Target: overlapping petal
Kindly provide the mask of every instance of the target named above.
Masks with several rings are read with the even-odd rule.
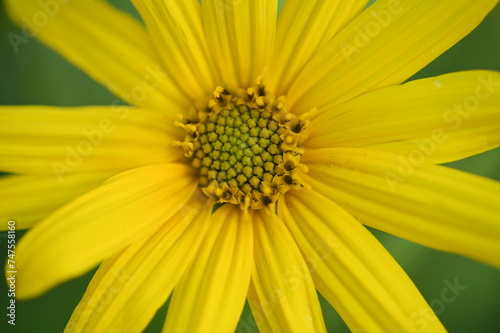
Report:
[[[337,203],[365,224],[409,240],[437,249],[464,255],[500,268],[500,225],[499,221],[500,211],[500,183],[443,166],[428,165],[419,160],[384,152],[357,148],[333,148],[315,150],[307,153],[303,159],[311,171],[304,177],[305,181],[317,191]]]
[[[166,300],[196,254],[207,231],[212,207],[207,205],[206,199],[193,197],[192,200],[153,234],[133,243],[123,250],[103,262],[90,284],[83,298],[74,312],[66,328],[69,332],[106,332],[110,331],[129,332],[142,332],[158,309]]]
[[[202,4],[202,14],[206,36],[211,51],[213,55],[222,80],[221,84],[230,89],[246,88],[254,84],[257,77],[263,73],[265,68],[270,63],[274,45],[277,14],[278,1],[274,0],[204,0]]]
[[[316,106],[321,110],[333,107],[372,90],[402,83],[472,31],[497,4],[498,0],[473,1],[469,0],[445,0],[437,2],[433,0],[408,0],[402,1],[378,0],[342,30],[315,55],[297,78],[288,95],[288,104],[298,113],[305,112]]]
[[[254,264],[248,299],[254,318],[261,332],[326,332],[324,321],[314,285],[306,262],[289,232],[277,216],[261,211],[257,211],[252,214],[252,220],[254,228]]]
[[[64,181],[59,181],[55,175],[12,175],[0,177],[0,220],[5,221],[14,220],[18,230],[31,228],[38,222],[60,207],[81,195],[96,188],[114,174],[109,172],[101,172],[97,173],[87,173],[70,175],[65,177]],[[6,230],[8,224],[1,224],[0,229]]]
[[[163,332],[234,332],[244,306],[252,267],[252,247],[253,235],[251,221],[243,217],[241,209],[233,205],[225,205],[217,210],[210,219],[209,230],[197,255],[192,264],[182,279],[173,294]],[[196,313],[196,320],[192,315]]]
[[[363,95],[322,113],[315,118],[309,128],[309,137],[305,144],[310,147],[320,148],[337,147],[364,147],[396,153],[410,158],[415,155],[424,155],[425,161],[432,163],[444,163],[468,157],[498,147],[500,143],[500,73],[491,71],[470,71],[454,73],[415,81],[398,86],[388,87]]]
[[[167,112],[180,106],[186,106],[187,101],[179,92],[162,66],[150,38],[141,24],[128,15],[114,8],[102,0],[70,1],[5,0],[5,4],[11,18],[27,32],[38,38],[118,96],[130,104],[153,108]]]
[[[34,297],[57,284],[80,275],[116,251],[156,230],[180,209],[189,199],[196,189],[196,182],[193,171],[190,167],[180,164],[158,164],[130,170],[113,177],[98,188],[78,198],[57,211],[39,224],[22,238],[17,249],[17,266],[19,273],[17,279],[17,297],[22,298]]]
[[[347,1],[335,0],[326,1],[322,0],[286,0],[280,13],[277,26],[275,50],[271,67],[268,84],[277,96],[285,95],[293,81],[314,54],[324,45],[341,29],[346,25],[366,7],[368,0]]]
[[[196,0],[170,1],[152,1],[134,0],[134,4],[144,20],[158,52],[162,59],[165,67],[171,75],[173,80],[179,88],[183,90],[184,94],[194,101],[204,101],[208,95],[217,85],[217,73],[205,37],[202,24],[200,3]]]
[[[369,231],[345,211],[327,198],[313,191],[304,190],[288,192],[283,200],[279,202],[278,213],[290,231],[307,261],[316,287],[335,308],[353,332],[445,332],[444,328],[412,282],[392,257],[381,245]]]
[[[14,173],[48,175],[54,175],[60,181],[64,181],[65,177],[76,172],[121,171],[148,164],[177,161],[182,157],[182,151],[172,146],[174,132],[172,122],[155,112],[127,107],[98,107],[64,108],[41,106],[11,106],[0,108],[0,170]]]

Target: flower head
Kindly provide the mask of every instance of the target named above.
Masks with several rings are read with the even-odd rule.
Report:
[[[40,1],[5,1],[12,18],[131,105],[81,108],[27,107],[1,107],[0,135],[6,138],[0,157],[0,169],[14,174],[1,180],[13,188],[58,186],[57,195],[48,194],[42,208],[29,199],[22,207],[5,207],[6,215],[22,214],[20,225],[34,228],[23,237],[18,250],[18,297],[29,299],[102,263],[67,326],[67,332],[141,332],[171,294],[171,302],[165,324],[166,332],[234,332],[246,299],[261,332],[325,332],[316,289],[334,306],[352,331],[381,332],[441,332],[444,328],[406,274],[366,228],[365,224],[437,249],[457,253],[500,267],[499,183],[437,165],[496,148],[500,143],[500,72],[468,71],[402,83],[476,27],[498,0],[408,1],[379,0],[366,9],[367,1],[287,0],[278,16],[278,0],[133,0],[146,27],[101,1],[52,1],[50,18]],[[48,16],[45,24],[39,24],[42,15]]]

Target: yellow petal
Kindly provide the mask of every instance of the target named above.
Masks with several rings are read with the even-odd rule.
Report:
[[[173,215],[189,200],[197,185],[191,168],[181,164],[160,164],[134,169],[114,176],[97,189],[76,199],[51,215],[24,236],[19,243],[17,254],[17,266],[19,273],[17,279],[18,292],[17,296],[22,299],[36,296],[57,284],[80,275],[99,263],[102,259],[133,242],[153,232]]]
[[[309,128],[309,137],[305,145],[316,148],[339,147],[364,147],[396,153],[408,157],[417,154],[424,154],[426,162],[437,163],[444,163],[464,158],[498,147],[500,143],[500,72],[484,71],[469,71],[444,75],[410,82],[400,86],[388,87],[363,95],[322,113],[315,118]]]
[[[276,25],[278,0],[207,0],[202,2],[202,13],[205,31],[208,42],[224,85],[228,88],[246,88],[253,84],[259,75],[263,74],[264,68],[269,65],[274,43]]]
[[[74,172],[121,171],[148,164],[177,161],[182,157],[182,150],[172,146],[173,134],[173,125],[158,113],[126,107],[98,107],[66,108],[39,106],[8,107],[0,107],[0,170],[9,172],[52,175],[61,181]]]
[[[255,260],[249,292],[248,299],[254,318],[261,332],[326,332],[323,318],[316,291],[307,265],[291,235],[279,218],[262,211],[255,212],[252,216],[254,228],[254,254]]]
[[[278,96],[285,95],[296,77],[314,54],[340,30],[362,11],[367,6],[368,0],[343,1],[337,0],[326,1],[322,0],[286,0],[279,16],[276,35],[275,51],[271,68],[272,74],[269,78],[269,86]]]
[[[365,93],[376,89],[401,83],[425,66],[472,31],[495,6],[499,0],[444,0],[440,1],[428,0],[397,1],[391,0],[378,0],[340,32],[319,52],[311,60],[291,88],[287,102],[299,112],[304,112],[314,107],[327,109]]]
[[[233,205],[224,205],[215,212],[211,218],[208,232],[198,253],[192,264],[179,283],[173,294],[163,332],[233,332],[236,328],[240,316],[244,306],[250,278],[252,263],[252,227],[251,222],[243,217],[240,208]],[[192,318],[195,313],[197,318]]]
[[[182,97],[164,69],[160,65],[158,57],[150,39],[144,28],[130,16],[112,7],[102,0],[70,1],[5,0],[5,6],[11,17],[23,30],[39,39],[128,103],[167,111],[177,104],[186,105],[187,100]]]
[[[143,1],[133,0],[134,4],[140,13],[146,24],[159,54],[162,58],[165,67],[178,87],[189,97],[196,101],[205,100],[207,96],[216,86],[216,70],[208,48],[202,24],[200,3],[196,0],[156,1]]]
[[[418,160],[388,153],[364,149],[339,148],[312,150],[303,156],[303,160],[310,169],[309,175],[304,175],[304,180],[314,189],[337,203],[365,224],[395,235],[436,249],[460,254],[500,267],[500,205],[500,183],[443,166],[421,164]]]
[[[93,173],[75,174],[67,176],[62,183],[54,175],[12,175],[0,177],[0,221],[14,220],[16,223],[16,229],[27,229],[33,227],[38,222],[54,211],[75,198],[97,187],[114,174],[107,172],[102,172],[98,173]],[[6,224],[1,224],[0,228],[6,231]]]
[[[104,260],[67,325],[66,332],[142,332],[159,308],[166,300],[198,250],[208,228],[212,207],[207,205],[205,200],[201,200],[202,205],[198,207],[186,207],[186,215],[182,212],[176,214],[152,235],[132,244],[109,259]]]
[[[444,328],[410,279],[392,257],[369,231],[344,210],[323,196],[313,191],[312,190],[289,191],[279,203],[278,213],[290,231],[307,261],[317,288],[339,313],[353,332],[445,332]]]

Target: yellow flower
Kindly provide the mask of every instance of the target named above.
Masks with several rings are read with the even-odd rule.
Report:
[[[68,332],[141,332],[171,293],[172,298],[164,328],[168,332],[234,332],[246,298],[261,332],[325,332],[316,289],[333,305],[353,332],[441,332],[444,328],[406,274],[362,224],[441,250],[456,253],[500,267],[499,183],[434,164],[453,161],[500,146],[500,73],[491,71],[462,72],[400,84],[473,30],[499,1],[495,0],[380,0],[365,10],[368,1],[287,0],[278,17],[278,0],[202,0],[133,1],[147,28],[101,1],[5,1],[12,19],[134,107],[120,106],[61,108],[40,106],[0,108],[0,169],[14,174],[1,179],[3,190],[2,216],[16,217],[19,228],[35,227],[22,238],[17,253],[17,285],[19,299],[33,297],[102,263],[66,328]]]

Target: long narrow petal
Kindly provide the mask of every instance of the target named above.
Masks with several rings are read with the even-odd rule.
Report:
[[[172,146],[173,134],[173,125],[156,112],[126,107],[99,107],[65,108],[38,106],[0,107],[0,170],[14,173],[54,175],[62,182],[66,176],[76,172],[121,171],[148,164],[177,161],[182,157],[182,150]]]
[[[67,1],[5,0],[6,7],[12,19],[28,33],[38,38],[118,96],[130,104],[167,110],[175,104],[185,105],[187,101],[172,82],[169,76],[161,66],[158,57],[150,39],[144,28],[130,16],[112,7],[103,0]]]
[[[437,2],[433,0],[408,0],[404,1],[378,0],[334,37],[323,49],[314,56],[293,85],[287,100],[299,113],[307,111],[313,107],[329,108],[372,90],[401,83],[425,66],[473,30],[493,8],[499,0],[443,0]]]
[[[67,176],[63,182],[59,181],[55,175],[12,175],[0,177],[0,221],[14,220],[16,223],[16,229],[28,229],[57,209],[81,195],[97,187],[114,174],[109,172],[102,172],[98,173],[92,173],[76,174]],[[5,230],[7,224],[1,224],[0,230]]]
[[[209,230],[201,248],[189,269],[179,283],[173,294],[163,332],[234,332],[245,303],[250,278],[252,263],[252,226],[250,220],[243,218],[240,208],[233,205],[225,205],[217,210],[211,218]],[[196,320],[192,315],[196,313]]]
[[[336,204],[316,192],[304,189],[299,191],[291,191],[279,202],[278,213],[297,243],[309,265],[315,285],[318,289],[339,313],[353,332],[445,332],[444,328],[410,279],[392,257],[366,228]]]
[[[310,173],[304,176],[305,181],[316,190],[337,203],[365,224],[424,245],[441,250],[460,254],[500,267],[500,205],[500,183],[442,166],[423,164],[418,160],[388,153],[364,149],[335,148],[310,151],[302,159],[310,169]]]
[[[211,206],[206,205],[205,199],[199,207],[186,207],[186,214],[182,212],[178,213],[157,230],[154,234],[132,244],[124,250],[103,262],[90,284],[83,298],[80,302],[68,324],[66,330],[72,332],[124,332],[137,333],[143,331],[158,309],[166,300],[194,257],[209,227],[209,218],[212,210]]]
[[[196,0],[170,1],[144,1],[134,0],[133,2],[144,20],[166,68],[178,86],[187,96],[196,101],[203,101],[216,86],[216,69],[209,51],[203,30],[200,3]]]
[[[135,169],[120,174],[112,178],[95,190],[76,199],[51,215],[24,236],[19,243],[17,254],[17,267],[19,272],[17,282],[19,299],[36,296],[57,284],[80,275],[119,249],[151,233],[172,216],[186,203],[194,192],[197,185],[191,168],[180,164],[159,164]]]
[[[246,88],[253,84],[259,75],[263,74],[264,68],[270,64],[274,44],[277,14],[278,0],[207,0],[202,2],[202,14],[204,22],[204,26],[208,42],[224,85],[228,88],[234,89],[239,88]]]
[[[278,217],[265,212],[260,211],[253,214],[254,236],[254,250],[255,262],[248,297],[249,303],[256,322],[261,332],[326,332],[324,322],[317,295],[309,269],[296,244],[283,223]]]
[[[272,74],[269,78],[269,87],[275,91],[278,96],[286,94],[291,84],[313,55],[323,46],[341,29],[346,25],[366,7],[368,0],[347,1],[335,0],[328,1],[320,0],[286,0],[280,13],[277,27],[275,51],[271,68]]]
[[[364,147],[392,152],[409,157],[416,154],[424,154],[427,162],[436,163],[444,163],[464,158],[498,147],[500,143],[500,72],[484,71],[471,71],[449,74],[415,81],[399,86],[388,87],[361,96],[318,115],[309,128],[310,132],[306,145],[317,148],[340,147]]]

